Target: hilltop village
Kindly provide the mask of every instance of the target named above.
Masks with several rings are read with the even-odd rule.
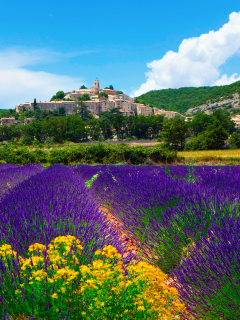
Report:
[[[90,99],[83,101],[84,103],[95,118],[98,118],[98,114],[104,111],[108,111],[115,108],[118,108],[120,113],[126,116],[135,115],[141,115],[145,116],[152,115],[162,115],[166,118],[173,118],[175,117],[186,118],[177,112],[161,110],[150,106],[134,102],[134,99],[123,93],[117,94],[116,90],[107,88],[103,89],[100,89],[100,84],[98,80],[94,80],[94,86],[88,89],[89,88],[78,89],[73,92],[66,92],[63,100],[46,102],[41,101],[37,102],[37,106],[42,110],[54,111],[55,109],[59,110],[60,107],[64,107],[66,115],[70,115],[73,114],[73,110],[77,107],[77,101],[84,95],[88,95]],[[23,110],[34,110],[34,102],[16,105],[16,112]]]

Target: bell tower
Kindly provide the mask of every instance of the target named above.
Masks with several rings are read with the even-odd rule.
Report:
[[[96,79],[94,82],[94,90],[96,95],[100,94],[99,93],[99,81]]]

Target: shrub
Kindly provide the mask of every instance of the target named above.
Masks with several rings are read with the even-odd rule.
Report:
[[[177,151],[172,149],[171,147],[165,144],[160,144],[156,146],[149,149],[148,150],[148,154],[151,159],[155,162],[173,162],[177,157]]]

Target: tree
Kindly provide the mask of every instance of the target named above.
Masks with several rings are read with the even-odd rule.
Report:
[[[125,94],[121,91],[116,91],[117,96],[119,94]]]
[[[228,137],[229,133],[225,130],[223,126],[219,120],[216,120],[212,123],[214,124],[209,125],[204,135],[207,143],[208,149],[222,149],[225,143],[225,141]]]
[[[36,98],[34,98],[33,107],[34,112],[36,110],[38,106],[36,100]]]
[[[120,114],[120,110],[121,108],[120,107],[116,107],[116,108],[109,109],[111,110],[109,112],[113,114]]]
[[[227,132],[231,134],[233,133],[235,129],[235,125],[233,121],[232,121],[228,115],[221,110],[216,110],[213,114],[213,119],[219,120],[222,126]]]
[[[228,133],[223,127],[220,121],[219,120],[215,120],[212,124],[208,126],[206,130],[201,133],[194,139],[188,143],[186,145],[185,150],[213,150],[222,149],[229,134]]]
[[[59,110],[59,115],[61,116],[65,116],[66,114],[65,108],[64,107],[60,107]]]
[[[88,133],[91,137],[94,140],[98,140],[100,135],[100,133],[101,129],[100,131],[99,121],[96,119],[91,119],[88,123]]]
[[[86,89],[88,88],[84,85],[83,85],[79,88],[82,89]]]
[[[231,148],[232,149],[236,149],[240,148],[240,134],[236,132],[234,132],[231,136],[229,140],[228,141],[231,145],[230,149]]]
[[[147,119],[149,127],[148,132],[149,130],[149,135],[153,136],[151,137],[154,138],[155,138],[159,136],[160,130],[162,130],[163,126],[164,118],[162,115],[150,115],[152,116],[148,116]]]
[[[124,133],[120,131],[122,131],[122,128],[124,124],[124,116],[119,114],[114,114],[113,118],[112,119],[112,125],[113,127],[116,131],[117,136],[119,139],[120,134]]]
[[[53,95],[51,99],[49,100],[52,101],[53,101],[57,99],[56,96],[57,95]]]
[[[87,101],[92,99],[90,98],[89,94],[84,93],[83,95],[82,93],[82,97],[81,97],[83,101]]]
[[[66,127],[66,139],[68,139],[73,142],[80,142],[86,140],[87,136],[86,134],[85,123],[80,117],[77,117],[73,115],[69,115],[71,116],[65,117],[67,126]]]
[[[139,115],[134,118],[134,121],[132,125],[132,131],[135,137],[136,135],[137,139],[147,139],[148,137],[148,122],[147,117],[146,117],[142,115]]]
[[[78,100],[76,102],[77,106],[73,111],[75,115],[78,115],[79,114],[83,121],[85,121],[89,119],[90,118],[89,115],[90,111],[88,109],[87,105],[83,102],[82,97],[78,97]]]
[[[41,109],[37,107],[35,111],[34,112],[33,120],[37,121],[41,121],[43,118],[43,113]]]
[[[186,120],[181,120],[179,116],[175,118],[171,119],[166,119],[163,124],[163,129],[162,133],[163,139],[168,145],[172,145],[175,149],[183,149],[187,135],[188,131],[188,126],[187,122],[184,121]]]
[[[55,116],[55,117],[59,115],[59,113],[57,109],[54,109],[53,112],[53,116]]]
[[[101,129],[102,136],[106,139],[111,138],[112,136],[111,123],[109,119],[105,117],[103,117],[98,120],[100,131]]]
[[[108,94],[104,92],[100,92],[98,96],[99,98],[104,97],[108,98]]]
[[[208,125],[210,125],[213,121],[213,120],[212,116],[206,115],[208,114],[198,113],[190,123],[190,126],[193,130],[194,135],[196,136],[207,129]]]
[[[56,99],[58,99],[62,100],[64,98],[65,94],[63,91],[58,91],[56,94]]]
[[[114,87],[111,85],[110,84],[109,89],[114,90]]]

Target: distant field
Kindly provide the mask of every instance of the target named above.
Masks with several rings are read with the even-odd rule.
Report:
[[[230,163],[235,164],[239,164],[240,160],[240,149],[235,149],[237,150],[213,150],[193,151],[184,151],[178,152],[178,156],[180,157],[184,157],[187,161],[191,160],[194,162],[199,162],[197,163],[204,162],[211,162],[212,164],[217,163],[223,163],[228,164]]]

